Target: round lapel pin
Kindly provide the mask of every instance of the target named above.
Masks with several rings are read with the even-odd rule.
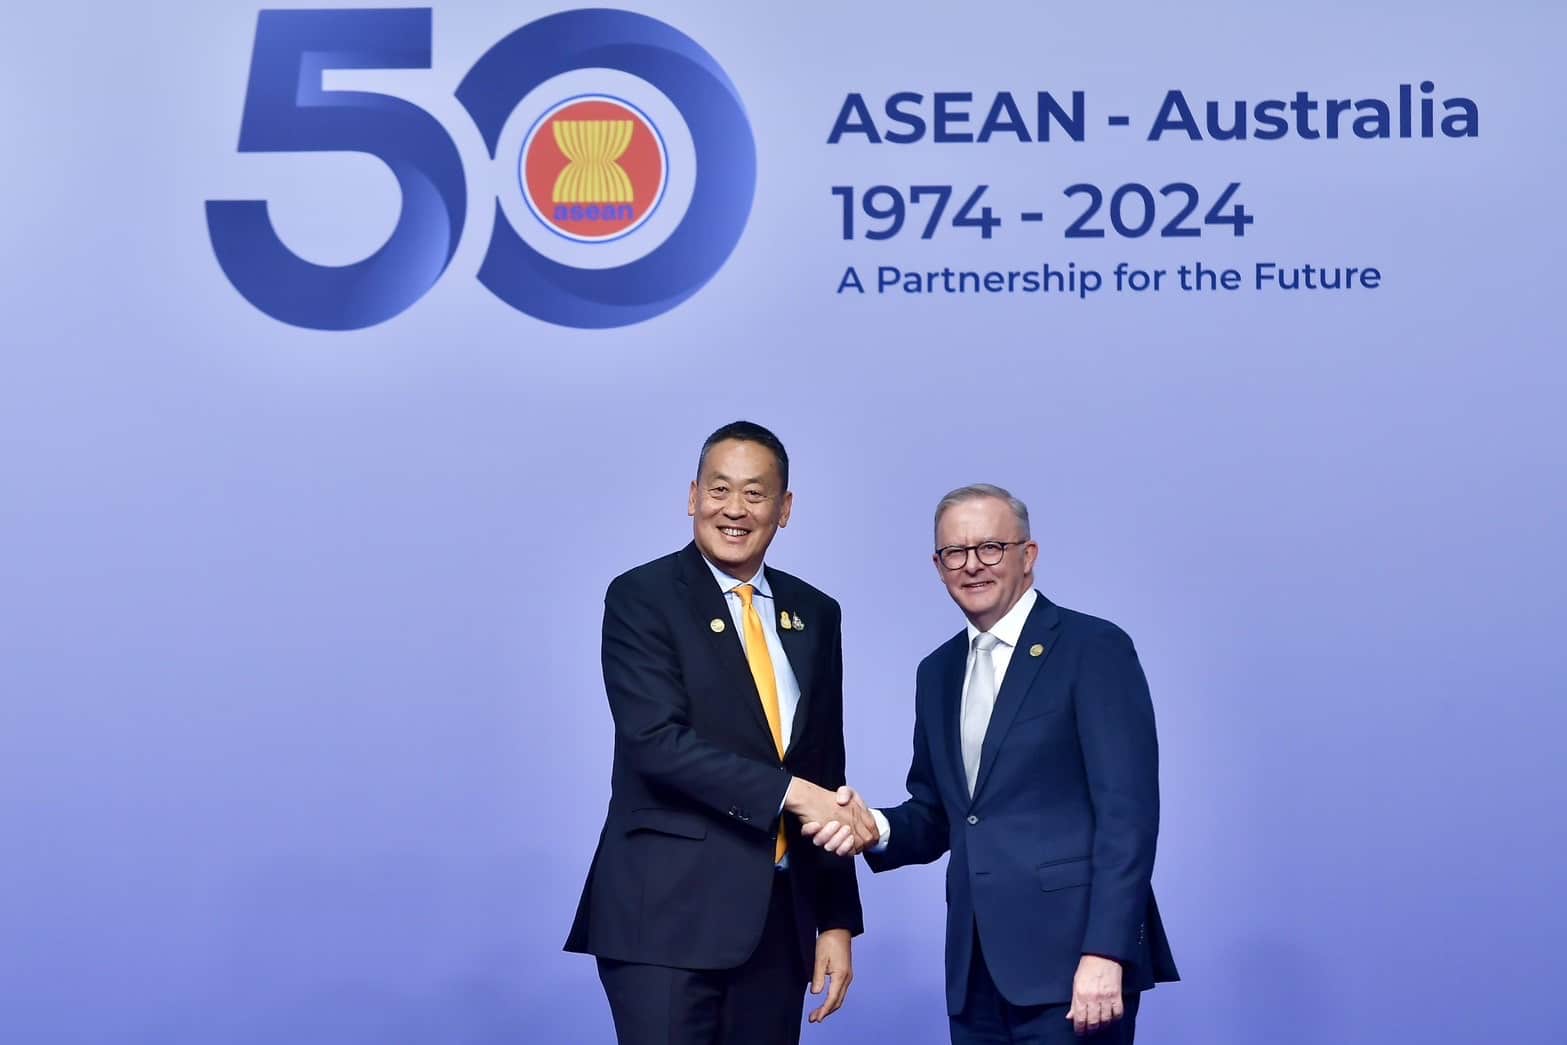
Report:
[[[710,629],[715,633],[722,633],[725,629],[725,622],[720,618],[713,618],[709,624]]]
[[[1031,656],[1038,657],[1044,653],[1045,647],[1041,644],[1037,644],[1032,645],[1029,651]]]

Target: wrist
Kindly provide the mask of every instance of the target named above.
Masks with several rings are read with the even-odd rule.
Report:
[[[807,782],[798,777],[791,776],[784,799],[784,807],[786,811],[798,815],[801,811],[805,795],[811,785]]]

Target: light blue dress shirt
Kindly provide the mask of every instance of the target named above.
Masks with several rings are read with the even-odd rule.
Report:
[[[750,581],[739,581],[725,573],[704,557],[705,562],[725,597],[735,629],[743,648],[747,645],[744,621],[744,604],[735,590],[742,584],[750,584],[753,589],[752,600],[760,618],[774,672],[779,704],[781,732],[787,747],[800,697],[799,685],[778,635],[777,618],[779,610],[765,576],[765,567],[760,568]],[[787,853],[777,867],[782,870],[788,868],[789,858]],[[784,809],[780,803],[779,814]]]
[[[737,635],[745,649],[744,604],[735,590],[742,584],[750,584],[754,590],[753,603],[760,617],[773,667],[779,703],[782,735],[787,746],[800,696],[799,685],[778,635],[777,616],[779,611],[765,576],[765,568],[761,568],[750,581],[739,581],[724,573],[704,558],[716,582],[724,593]]]

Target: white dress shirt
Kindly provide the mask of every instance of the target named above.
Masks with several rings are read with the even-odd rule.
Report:
[[[748,583],[753,589],[753,605],[760,616],[774,673],[779,705],[781,729],[784,742],[787,747],[800,695],[799,685],[780,640],[777,629],[778,609],[765,576],[765,568],[760,568],[750,581],[740,581],[724,573],[704,558],[718,585],[724,592],[736,632],[744,649],[746,642],[744,619],[744,604],[734,589]]]
[[[1021,636],[1021,631],[1038,598],[1037,592],[1029,588],[996,624],[988,632],[999,640],[990,653],[995,673],[995,693],[1000,693],[1006,672]],[[968,646],[959,718],[950,724],[954,729],[961,720],[963,703],[967,702],[969,681],[975,660],[974,640],[981,632],[970,622],[966,628]],[[871,809],[871,813],[877,824],[880,836],[874,851],[880,851],[885,848],[890,838],[890,824],[880,809]]]
[[[726,574],[704,557],[705,562],[725,596],[737,635],[745,649],[744,604],[735,589],[744,584],[750,584],[753,589],[752,602],[760,617],[773,667],[779,704],[781,733],[786,747],[792,732],[792,727],[800,696],[799,686],[777,632],[777,607],[765,577],[765,566],[759,568],[755,576],[749,581],[740,581]],[[781,871],[789,868],[789,858],[787,853],[777,866]],[[781,799],[778,813],[783,814],[783,804]]]

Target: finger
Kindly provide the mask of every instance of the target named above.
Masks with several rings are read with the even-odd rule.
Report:
[[[848,805],[857,800],[857,795],[853,788],[846,785],[837,789],[836,796],[837,805],[843,806]]]
[[[879,827],[872,818],[866,817],[859,820],[856,826],[856,833],[868,844],[874,844],[879,841],[880,835]]]
[[[1121,1020],[1124,1016],[1124,1004],[1123,997],[1118,994],[1112,999],[1111,1008],[1111,1020]]]
[[[824,1008],[823,1019],[835,1012],[842,1006],[849,985],[850,975],[844,972],[834,972]]]
[[[835,846],[831,850],[834,854],[840,857],[852,856],[855,851],[856,840],[852,832],[845,832]]]
[[[1074,1006],[1073,1024],[1075,1033],[1080,1036],[1087,1033],[1088,1025],[1086,1003],[1079,997],[1074,997]]]
[[[810,821],[802,824],[801,830],[802,836],[809,837],[815,835],[822,825],[816,821]]]
[[[816,960],[815,972],[811,987],[811,993],[820,995],[825,984],[825,978],[830,970],[828,960],[824,955]],[[810,1012],[808,1022],[817,1023],[824,1019],[827,1013],[830,996],[819,1006]]]
[[[835,822],[830,822],[812,839],[816,845],[831,851],[836,847],[842,837],[842,825]]]

